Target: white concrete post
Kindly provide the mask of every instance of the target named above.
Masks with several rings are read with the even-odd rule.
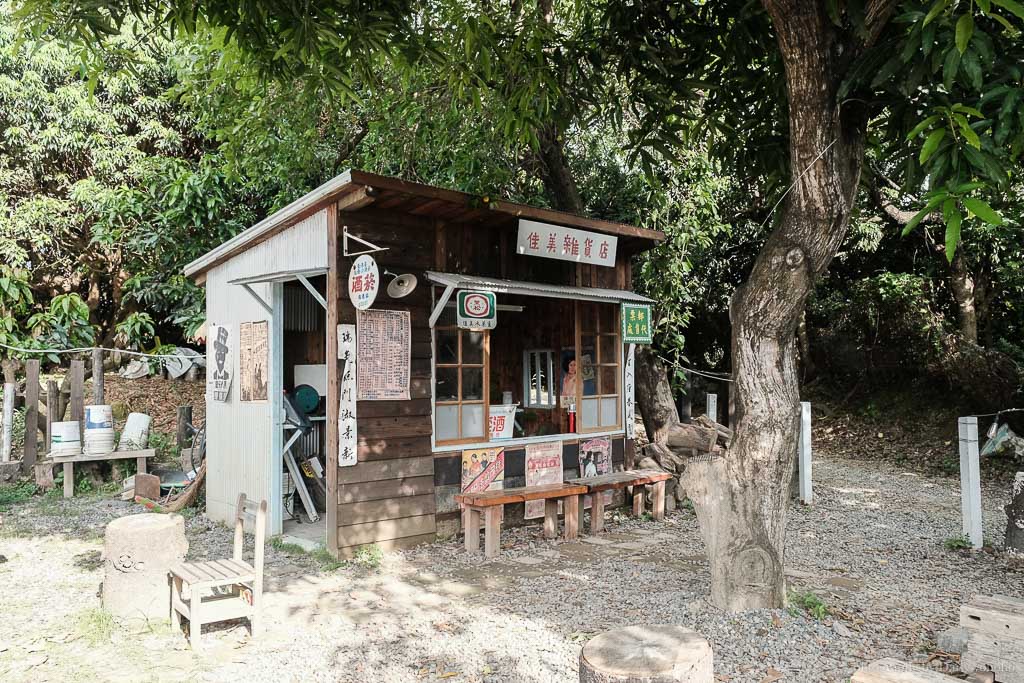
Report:
[[[2,421],[2,437],[0,437],[0,462],[9,462],[11,458],[13,446],[13,422],[16,385],[12,383],[6,383],[4,387]]]
[[[713,421],[718,422],[717,416],[717,394],[708,393],[706,396],[706,415]]]
[[[968,537],[974,549],[980,549],[983,545],[982,512],[981,499],[978,422],[977,417],[962,417],[958,420],[961,487],[961,503],[964,536]]]
[[[799,493],[801,502],[808,505],[813,502],[812,475],[811,417],[811,402],[801,402],[800,426],[798,452],[799,460]]]

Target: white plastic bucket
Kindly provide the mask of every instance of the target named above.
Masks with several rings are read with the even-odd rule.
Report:
[[[151,417],[145,414],[139,413],[130,413],[120,437],[119,450],[124,451],[141,450],[146,448],[148,444],[148,438],[151,421]]]
[[[69,421],[67,422],[56,422],[51,425],[51,442],[50,449],[52,455],[61,456],[81,455],[81,446],[80,423],[77,421]]]
[[[103,455],[113,452],[115,441],[112,410],[110,405],[85,405],[85,423],[83,445],[83,452],[87,455]]]

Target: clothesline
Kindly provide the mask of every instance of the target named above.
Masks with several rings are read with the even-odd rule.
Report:
[[[103,347],[84,347],[68,349],[33,349],[18,347],[0,343],[0,348],[2,348],[21,353],[41,355],[56,354],[71,354],[91,352],[94,350],[101,350],[106,352],[117,353],[134,356],[153,358],[183,358],[178,354],[156,354],[120,349],[115,349]]]

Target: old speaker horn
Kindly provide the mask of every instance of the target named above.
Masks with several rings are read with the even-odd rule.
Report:
[[[411,293],[416,287],[418,283],[417,277],[412,274],[402,274],[395,277],[387,287],[387,292],[390,297],[396,299],[404,297]]]

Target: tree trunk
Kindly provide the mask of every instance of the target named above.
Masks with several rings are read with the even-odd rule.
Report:
[[[1017,472],[1013,484],[1010,503],[1004,507],[1007,517],[1007,524],[1005,538],[1005,549],[1009,552],[1024,556],[1024,472]]]
[[[543,166],[542,180],[551,200],[557,209],[578,214],[583,213],[583,204],[576,184],[572,176],[564,153],[562,140],[558,128],[553,124],[548,124],[538,130],[539,144],[539,156]]]
[[[665,367],[650,346],[637,346],[635,357],[635,370],[636,404],[641,414],[648,440],[653,443],[664,443],[673,425],[680,421]]]
[[[978,343],[978,326],[975,293],[975,282],[964,257],[962,245],[957,251],[950,265],[951,269],[951,287],[957,307],[960,334],[966,339],[974,343]]]
[[[852,46],[841,44],[822,3],[776,0],[763,0],[775,27],[786,73],[789,107],[790,170],[795,182],[781,207],[777,226],[759,253],[747,282],[737,290],[731,309],[735,437],[724,457],[709,455],[689,462],[682,482],[695,506],[710,562],[712,600],[717,606],[732,611],[785,605],[784,544],[788,494],[799,431],[799,395],[795,335],[802,311],[817,278],[825,271],[846,235],[863,159],[866,117],[858,101],[848,101],[841,109],[835,94],[848,65],[838,60],[851,60]]]

